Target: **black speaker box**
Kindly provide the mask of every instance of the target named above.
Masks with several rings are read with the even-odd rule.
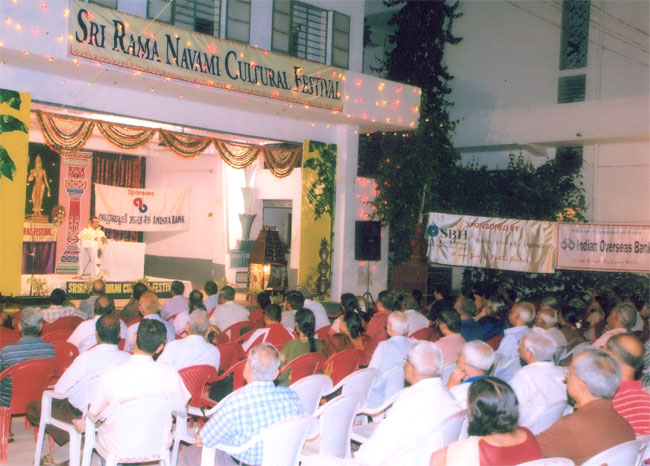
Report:
[[[355,260],[366,261],[379,261],[381,258],[381,221],[355,221]]]

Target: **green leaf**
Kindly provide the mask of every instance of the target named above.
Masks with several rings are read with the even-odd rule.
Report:
[[[10,158],[8,153],[4,147],[0,145],[0,175],[4,176],[13,181],[13,175],[16,171],[16,167],[12,159]]]
[[[0,104],[6,103],[12,108],[19,110],[21,105],[21,100],[19,92],[8,90],[0,89]]]
[[[0,133],[15,131],[21,131],[27,133],[28,129],[24,123],[18,119],[10,115],[0,115]]]

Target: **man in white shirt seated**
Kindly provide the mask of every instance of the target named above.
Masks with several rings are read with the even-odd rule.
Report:
[[[296,290],[291,290],[285,296],[285,309],[282,313],[282,317],[281,322],[284,327],[292,331],[295,327],[295,314],[304,307],[305,298],[301,292]]]
[[[210,280],[205,283],[204,288],[205,295],[207,296],[203,303],[206,310],[209,314],[218,304],[218,287],[215,282]]]
[[[51,303],[50,307],[40,310],[42,316],[43,322],[50,323],[54,322],[60,318],[73,316],[81,318],[83,320],[87,320],[88,316],[83,312],[77,309],[73,306],[64,306],[66,298],[66,294],[64,290],[57,288],[51,292],[50,297]]]
[[[216,308],[210,319],[210,324],[215,327],[221,332],[225,331],[227,328],[236,323],[248,320],[250,313],[245,307],[234,302],[235,294],[235,290],[229,286],[224,286],[221,291],[218,298],[219,304]],[[241,335],[234,335],[235,339]]]
[[[521,339],[519,352],[521,359],[525,364],[513,377],[510,382],[519,402],[519,425],[524,427],[531,428],[539,416],[554,403],[567,400],[565,377],[565,368],[556,366],[552,360],[557,347],[554,341],[545,330],[538,328],[533,328]]]
[[[184,311],[188,311],[188,299],[184,295],[185,287],[183,283],[179,281],[173,281],[171,285],[171,290],[172,298],[171,298],[163,304],[161,311],[161,316],[163,320],[167,321],[176,315]]]
[[[488,344],[479,340],[474,340],[465,344],[457,362],[457,366],[451,374],[446,387],[464,407],[467,403],[467,399],[469,388],[471,383],[487,376],[494,362],[494,351]]]
[[[387,333],[389,338],[379,343],[372,356],[369,367],[378,369],[382,375],[397,366],[404,366],[406,357],[410,348],[414,341],[406,337],[409,333],[408,320],[402,311],[394,311],[388,316],[387,323]],[[368,405],[372,407],[378,406],[382,404],[386,398],[392,396],[395,387],[385,383],[385,381],[373,386],[368,397]],[[399,388],[403,388],[403,382]]]
[[[170,320],[174,328],[175,335],[179,336],[185,332],[186,326],[190,318],[190,314],[196,310],[202,309],[207,311],[203,303],[203,294],[198,290],[192,290],[189,295],[188,309],[178,314]]]
[[[162,323],[166,329],[166,344],[175,340],[175,332],[172,322],[164,321],[158,313],[160,308],[158,298],[156,294],[148,291],[142,294],[140,298],[140,311],[143,317],[143,320],[156,320]],[[125,345],[125,350],[130,352],[134,351],[136,336],[140,323],[138,322],[128,327]]]
[[[320,302],[312,300],[313,295],[307,287],[299,286],[295,288],[297,292],[298,291],[303,295],[304,299],[303,308],[309,309],[314,313],[315,319],[315,332],[322,328],[330,325],[329,317],[325,308]]]
[[[420,308],[419,304],[413,295],[405,295],[402,301],[402,309],[408,321],[409,335],[411,335],[419,330],[429,327],[430,323],[426,316],[417,310]]]
[[[100,316],[96,322],[96,329],[97,345],[90,349],[81,353],[65,371],[59,379],[54,388],[56,394],[67,396],[63,399],[53,399],[51,413],[54,418],[71,424],[73,419],[80,419],[86,411],[100,374],[106,369],[126,361],[131,356],[127,352],[121,351],[116,347],[120,339],[120,321],[117,317],[110,315]],[[41,399],[30,402],[27,408],[27,416],[33,425],[38,426],[40,421],[41,407]],[[60,446],[70,441],[68,433],[48,424],[46,431]]]
[[[157,362],[167,363],[173,366],[178,370],[188,367],[198,365],[209,365],[215,367],[218,371],[220,362],[220,352],[215,346],[205,341],[205,337],[209,329],[209,321],[207,312],[203,310],[194,310],[189,317],[189,321],[186,325],[186,333],[188,334],[185,338],[173,341],[167,344]]]
[[[537,314],[536,318],[535,327],[544,329],[555,342],[557,346],[558,351],[567,347],[567,339],[557,326],[558,322],[558,314],[555,309],[548,307],[542,307]]]
[[[515,360],[506,371],[496,376],[508,382],[520,368],[519,355],[518,351],[520,341],[528,331],[535,321],[536,313],[534,305],[529,302],[519,302],[514,304],[508,316],[511,327],[505,330],[503,338],[496,352],[501,355],[505,362]]]
[[[403,390],[393,405],[386,418],[380,422],[372,435],[359,449],[354,458],[361,464],[371,466],[384,464],[393,455],[401,452],[399,464],[416,464],[415,458],[410,458],[409,455],[417,454],[433,429],[450,416],[464,409],[442,384],[440,377],[442,366],[442,353],[435,343],[424,341],[417,341],[410,348],[405,365],[405,379],[411,386]]]
[[[97,344],[96,333],[96,322],[101,316],[114,314],[115,310],[114,302],[112,298],[106,295],[102,295],[97,298],[94,303],[94,318],[80,323],[70,336],[67,341],[75,345],[81,353]],[[127,329],[126,325],[122,320],[118,319],[120,327],[120,338],[127,338]]]
[[[617,334],[629,332],[635,326],[637,317],[637,311],[632,305],[625,303],[619,303],[611,310],[607,320],[606,330],[599,338],[594,341],[593,346],[597,348],[601,348],[605,346],[609,338]]]

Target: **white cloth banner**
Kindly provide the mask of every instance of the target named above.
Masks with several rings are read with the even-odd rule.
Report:
[[[557,268],[567,269],[635,272],[650,273],[650,225],[615,225],[593,224],[560,223],[557,253]]]
[[[557,238],[557,223],[550,222],[454,215],[438,213],[429,213],[425,239],[428,245],[428,257],[431,262],[450,265],[479,267],[537,273],[554,273]]]
[[[189,226],[189,188],[156,189],[142,188],[124,188],[95,184],[95,214],[106,228],[125,231],[172,231],[187,230]]]

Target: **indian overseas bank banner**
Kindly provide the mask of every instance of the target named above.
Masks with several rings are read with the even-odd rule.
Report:
[[[217,38],[160,22],[127,14],[116,10],[78,0],[74,0],[70,28],[69,50],[71,55],[204,85],[238,91],[270,98],[342,111],[342,100],[345,70]]]
[[[593,224],[560,223],[557,254],[557,268],[568,269],[582,269],[608,271],[620,271],[650,273],[650,225],[615,225]]]
[[[429,261],[449,265],[479,267],[537,273],[553,273],[557,238],[557,223],[549,222],[482,217],[429,213],[426,234]]]
[[[189,188],[156,189],[142,188],[124,188],[95,184],[95,214],[100,220],[102,225],[107,228],[126,231],[172,231],[187,230],[189,226]]]

